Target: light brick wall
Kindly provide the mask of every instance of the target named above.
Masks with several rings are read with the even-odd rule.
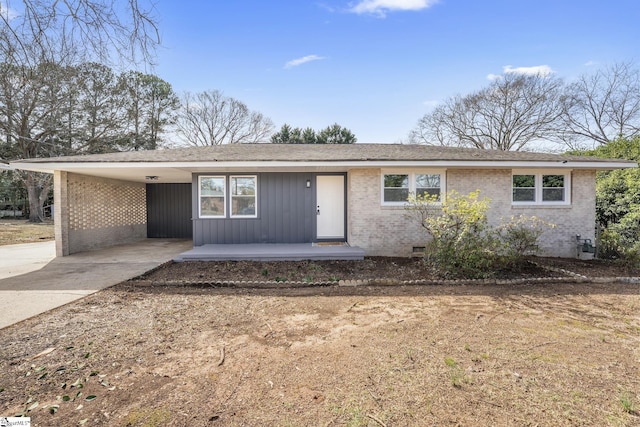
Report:
[[[368,256],[410,256],[414,246],[425,246],[427,236],[425,231],[418,223],[407,218],[406,213],[403,207],[391,207],[381,206],[381,169],[356,169],[348,172],[348,241],[351,245],[363,248]]]
[[[54,195],[56,210],[56,238],[65,234],[68,236],[66,243],[62,238],[56,248],[57,256],[63,256],[82,251],[140,240],[146,237],[146,187],[144,183],[137,183],[62,172],[56,172],[56,178]]]
[[[595,171],[573,170],[571,181],[571,204],[567,206],[545,206],[525,207],[511,206],[511,170],[463,170],[451,169],[446,172],[447,191],[455,190],[462,195],[479,189],[481,196],[488,197],[491,201],[488,218],[491,225],[498,225],[502,221],[518,215],[535,216],[547,222],[555,224],[555,228],[544,233],[540,241],[540,255],[566,257],[576,257],[576,234],[594,241],[595,227]],[[348,177],[349,243],[364,248],[368,256],[410,256],[413,246],[424,246],[427,239],[426,233],[415,221],[408,218],[403,208],[381,207],[381,169],[357,169],[350,171]]]

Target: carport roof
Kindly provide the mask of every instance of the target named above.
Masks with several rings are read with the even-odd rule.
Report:
[[[265,171],[269,170],[292,171],[300,170],[309,171],[346,171],[352,168],[365,167],[428,167],[451,168],[519,168],[612,169],[636,167],[636,163],[632,161],[546,153],[487,150],[466,148],[399,144],[230,144],[226,145],[143,151],[138,151],[22,160],[11,163],[14,168],[52,173],[57,170],[139,181],[143,181],[150,176],[158,177],[156,182],[190,182],[192,173],[212,171]]]

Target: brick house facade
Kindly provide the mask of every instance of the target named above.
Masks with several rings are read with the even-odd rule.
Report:
[[[502,221],[518,215],[535,216],[551,224],[556,227],[541,236],[540,254],[549,256],[572,257],[576,254],[575,235],[595,241],[595,170],[577,170],[571,172],[571,204],[566,206],[514,206],[511,199],[512,191],[512,170],[492,169],[454,169],[446,171],[446,191],[454,190],[461,194],[466,194],[480,189],[480,196],[490,198],[490,208],[488,212],[488,222],[496,227]],[[380,199],[382,169],[356,169],[349,172],[349,243],[364,248],[369,256],[407,256],[411,254],[414,247],[424,247],[427,239],[426,232],[418,223],[407,218],[405,209],[400,206],[381,206]]]
[[[452,189],[463,195],[476,190],[490,199],[489,222],[494,225],[517,215],[536,216],[557,226],[541,238],[541,251],[543,255],[569,257],[576,256],[575,235],[595,239],[595,171],[638,166],[630,161],[538,153],[511,152],[393,144],[318,145],[237,144],[233,145],[25,160],[12,163],[12,168],[54,173],[56,247],[58,256],[158,236],[173,237],[162,230],[179,222],[177,229],[188,229],[195,245],[234,243],[308,243],[325,240],[346,242],[364,249],[366,255],[407,256],[417,247],[425,246],[427,236],[420,225],[406,217],[403,199],[411,192],[425,191],[444,195]]]

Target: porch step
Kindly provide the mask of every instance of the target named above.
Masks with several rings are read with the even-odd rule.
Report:
[[[364,260],[365,251],[360,247],[315,245],[308,243],[304,244],[209,244],[195,247],[187,252],[182,253],[173,259],[175,262],[194,261],[287,261],[322,260]]]

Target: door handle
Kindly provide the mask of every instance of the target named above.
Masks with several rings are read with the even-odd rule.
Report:
[[[317,212],[316,210],[317,215],[320,215],[320,208],[318,204],[317,208]]]

